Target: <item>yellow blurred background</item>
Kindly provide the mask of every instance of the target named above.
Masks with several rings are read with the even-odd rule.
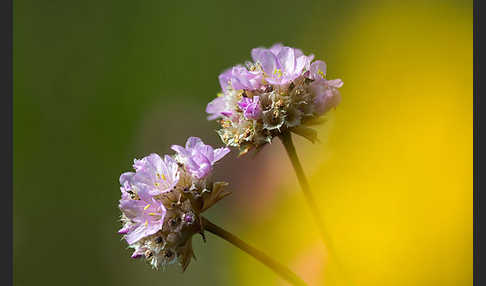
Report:
[[[233,194],[208,213],[209,218],[292,268],[312,285],[473,285],[473,25],[472,2],[456,1],[246,1],[242,3],[226,1],[143,2],[89,1],[55,1],[47,6],[34,1],[16,1],[14,11],[14,285],[287,285],[282,280],[251,257],[210,234],[207,243],[195,236],[194,245],[197,258],[183,275],[175,266],[156,273],[142,262],[129,260],[130,252],[116,232],[118,228],[119,174],[130,169],[131,160],[153,152],[168,153],[170,144],[183,144],[187,136],[199,136],[213,145],[221,145],[214,131],[216,124],[205,120],[204,105],[218,93],[217,75],[226,68],[250,58],[250,48],[281,42],[301,49],[328,63],[328,77],[343,79],[342,102],[318,131],[322,143],[314,145],[294,135],[296,147],[318,202],[334,246],[347,275],[346,279],[326,253],[283,147],[277,139],[259,154],[237,159],[234,153],[219,164],[215,176],[230,182]]]
[[[473,55],[472,10],[423,2],[407,2],[390,1],[356,11],[340,32],[335,44],[340,54],[327,66],[331,77],[343,78],[342,103],[329,117],[330,122],[318,132],[325,143],[315,146],[295,136],[304,167],[308,166],[312,187],[319,200],[323,215],[340,260],[354,285],[473,285],[473,271]],[[321,247],[318,233],[300,192],[297,183],[293,182],[283,188],[276,210],[250,233],[251,240],[261,241],[261,233],[265,232],[266,239],[260,244],[289,263],[313,285],[346,285],[332,261],[320,255]],[[261,269],[244,260],[239,273],[248,285],[261,285],[261,275],[247,275]],[[318,41],[326,41],[325,36],[317,33],[312,37]],[[284,156],[280,164],[291,164]],[[277,282],[269,279],[267,285]]]

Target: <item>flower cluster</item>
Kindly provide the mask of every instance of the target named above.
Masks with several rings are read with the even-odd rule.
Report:
[[[214,149],[210,146],[203,143],[200,138],[190,137],[187,141],[185,147],[174,145],[170,148],[177,152],[174,156],[165,155],[163,158],[156,154],[152,154],[139,160],[134,160],[133,168],[136,172],[127,172],[120,175],[121,195],[119,207],[122,212],[121,220],[124,226],[118,232],[123,235],[130,248],[134,249],[132,258],[144,257],[155,268],[164,265],[178,262],[184,271],[194,255],[192,249],[192,236],[197,233],[203,234],[204,227],[201,222],[200,214],[228,194],[223,188],[228,184],[224,182],[211,183],[209,178],[214,164],[229,152],[229,148],[222,148]]]
[[[208,120],[219,119],[221,127],[218,133],[225,144],[229,146],[240,147],[240,154],[245,153],[252,148],[258,148],[271,141],[274,137],[279,136],[285,132],[293,132],[303,136],[312,141],[316,140],[315,130],[306,127],[319,122],[318,118],[340,103],[340,95],[338,89],[344,84],[340,79],[330,80],[326,79],[326,64],[319,60],[313,61],[314,55],[305,56],[301,50],[284,46],[280,44],[276,44],[270,48],[256,48],[251,51],[253,62],[247,62],[246,66],[238,65],[223,72],[219,77],[222,93],[207,105],[206,111],[209,115]]]

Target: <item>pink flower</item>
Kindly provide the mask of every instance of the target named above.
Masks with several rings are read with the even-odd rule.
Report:
[[[245,67],[239,65],[232,68],[231,78],[230,79],[232,87],[236,90],[256,90],[262,86],[262,82],[263,76],[260,71],[250,71]]]
[[[144,237],[154,234],[161,229],[164,221],[166,210],[161,201],[155,200],[150,194],[151,189],[148,185],[140,184],[132,187],[137,189],[137,194],[140,198],[139,200],[125,199],[120,200],[120,203],[119,207],[123,213],[132,223],[124,226],[125,227],[118,232],[126,235],[125,238],[128,243],[132,244]]]
[[[327,67],[325,63],[325,62],[318,60],[314,62],[310,65],[309,79],[315,80],[324,79],[326,76],[326,71]]]
[[[243,112],[245,117],[248,119],[258,119],[261,115],[262,111],[260,106],[259,103],[259,96],[254,96],[253,98],[243,97],[238,103],[238,105]]]
[[[314,105],[314,111],[318,116],[323,114],[335,107],[340,103],[341,99],[340,94],[338,90],[344,83],[339,79],[333,80],[328,80],[322,79],[314,81],[311,85],[311,91],[315,94]]]
[[[225,91],[227,88],[231,86],[231,78],[232,70],[231,68],[226,70],[218,76],[218,79],[222,90]]]
[[[181,146],[177,145],[172,145],[170,148],[176,151],[189,172],[194,176],[199,179],[206,177],[211,171],[214,164],[231,151],[226,147],[214,149],[209,145],[204,144],[200,138],[196,137],[189,137],[186,143],[185,148]]]
[[[156,195],[170,191],[177,183],[179,179],[179,175],[177,162],[171,157],[167,155],[163,159],[157,154],[154,153],[139,160],[134,160],[134,168],[137,172],[130,176],[131,185],[141,184],[145,184],[151,187],[149,190],[150,195]],[[121,176],[127,176],[126,173]]]
[[[283,85],[287,84],[294,80],[298,77],[301,76],[304,70],[309,68],[309,67],[314,55],[306,56],[298,49],[283,46],[279,44],[276,44],[269,49],[261,48],[254,48],[251,53],[254,61],[260,64],[266,75],[266,81],[270,83],[270,84]]]
[[[219,96],[207,104],[206,109],[206,113],[211,114],[206,118],[209,120],[213,120],[220,117],[230,117],[232,114],[231,110],[229,110],[227,102],[227,97],[223,96]]]
[[[191,243],[193,234],[201,233],[202,227],[200,214],[230,193],[224,191],[225,182],[213,182],[206,179],[214,164],[229,152],[229,148],[222,148],[214,149],[210,146],[203,143],[200,138],[190,137],[184,147],[175,145],[171,147],[179,153],[171,156],[166,155],[162,158],[156,154],[151,154],[139,160],[135,159],[133,163],[134,172],[125,172],[119,178],[121,194],[119,205],[122,214],[120,218],[123,225],[119,232],[133,249],[132,258],[144,257],[154,268],[178,262],[184,271],[194,256]]]

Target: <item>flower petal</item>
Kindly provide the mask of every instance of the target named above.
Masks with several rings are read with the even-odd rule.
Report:
[[[279,69],[279,66],[277,58],[273,53],[268,50],[261,50],[256,56],[256,61],[260,63],[264,72],[269,76],[273,76],[272,75],[277,69]]]
[[[227,89],[230,84],[231,72],[232,69],[230,68],[228,69],[227,69],[222,73],[218,76],[218,81],[219,79],[220,86],[223,91]]]
[[[275,55],[278,55],[281,49],[284,47],[283,44],[279,43],[274,44],[271,48],[270,46],[269,50]]]
[[[284,74],[294,74],[294,72],[296,64],[294,49],[289,47],[282,47],[277,57],[281,67]]]
[[[210,114],[207,119],[209,120],[213,120],[221,116],[221,114],[225,111],[226,105],[225,100],[223,96],[219,96],[207,104],[206,111],[206,113]]]
[[[217,162],[218,161],[224,157],[224,156],[230,152],[230,149],[226,147],[222,147],[224,148],[218,148],[214,150],[214,156],[213,163]]]
[[[316,80],[325,78],[327,66],[325,62],[318,60],[317,60],[310,65],[310,71],[309,78],[313,80]]]
[[[341,88],[343,85],[343,81],[340,79],[335,79],[333,80],[328,80],[327,83],[329,86],[336,88]]]
[[[185,147],[187,149],[193,148],[197,145],[203,143],[201,139],[197,137],[189,137],[186,142]]]
[[[130,184],[131,186],[133,178],[135,174],[134,172],[126,172],[120,175],[119,181],[120,185],[124,186],[126,182],[127,183]]]

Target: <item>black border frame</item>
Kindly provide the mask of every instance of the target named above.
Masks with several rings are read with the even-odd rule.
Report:
[[[473,142],[474,146],[473,148],[474,156],[473,160],[474,168],[473,196],[474,194],[473,217],[474,228],[473,245],[473,275],[474,285],[481,285],[481,274],[479,261],[480,227],[480,189],[481,184],[480,182],[481,176],[479,172],[480,168],[481,154],[485,154],[479,152],[480,141],[480,130],[481,126],[479,122],[481,114],[480,110],[479,99],[480,84],[484,85],[484,81],[481,82],[479,77],[480,61],[479,63],[480,40],[485,38],[479,36],[479,23],[481,19],[479,11],[479,0],[475,0],[473,6],[473,36],[474,40],[473,67],[474,80],[473,87],[473,104],[474,108],[473,113],[474,129]],[[482,115],[484,118],[484,111]]]
[[[481,67],[484,71],[484,64],[482,68],[480,62],[481,42],[485,40],[485,36],[480,36],[480,21],[485,22],[485,16],[481,17],[479,6],[480,0],[475,0],[473,7],[473,18],[474,56],[473,60],[474,72],[473,70],[474,78],[473,88],[474,98],[474,109],[473,113],[474,127],[474,180],[473,184],[474,188],[474,192],[473,221],[474,225],[473,248],[473,273],[474,285],[480,285],[485,280],[481,270],[481,265],[479,262],[479,258],[482,254],[480,250],[481,241],[480,230],[480,222],[481,218],[480,207],[480,195],[483,178],[480,172],[485,160],[485,152],[480,152],[481,143],[486,141],[481,139],[486,133],[484,130],[484,123],[481,127],[480,121],[485,122],[486,112],[481,110],[480,99],[480,91],[485,89],[485,81],[480,79]],[[484,44],[481,46],[484,48]],[[486,215],[483,213],[483,217]]]
[[[2,257],[7,261],[2,261],[2,278],[4,285],[13,285],[13,279],[13,203],[13,170],[13,109],[13,26],[13,0],[0,1],[0,10],[2,15],[0,17],[0,28],[2,35],[0,66],[2,71],[1,84],[3,93],[1,106],[3,110],[0,114],[0,121],[4,124],[2,132],[4,140],[2,149],[4,153],[2,160],[3,169],[2,173],[4,177],[2,181],[3,188],[2,193],[2,207],[0,213],[4,234],[2,237]]]
[[[3,125],[2,133],[3,135],[2,150],[4,154],[1,161],[3,165],[2,196],[2,206],[0,212],[0,216],[2,219],[2,226],[4,234],[2,237],[2,269],[2,285],[13,285],[13,0],[0,1],[0,28],[2,36],[0,68],[2,71],[1,84],[2,90],[2,102],[1,106],[3,110],[0,114],[0,120]]]

